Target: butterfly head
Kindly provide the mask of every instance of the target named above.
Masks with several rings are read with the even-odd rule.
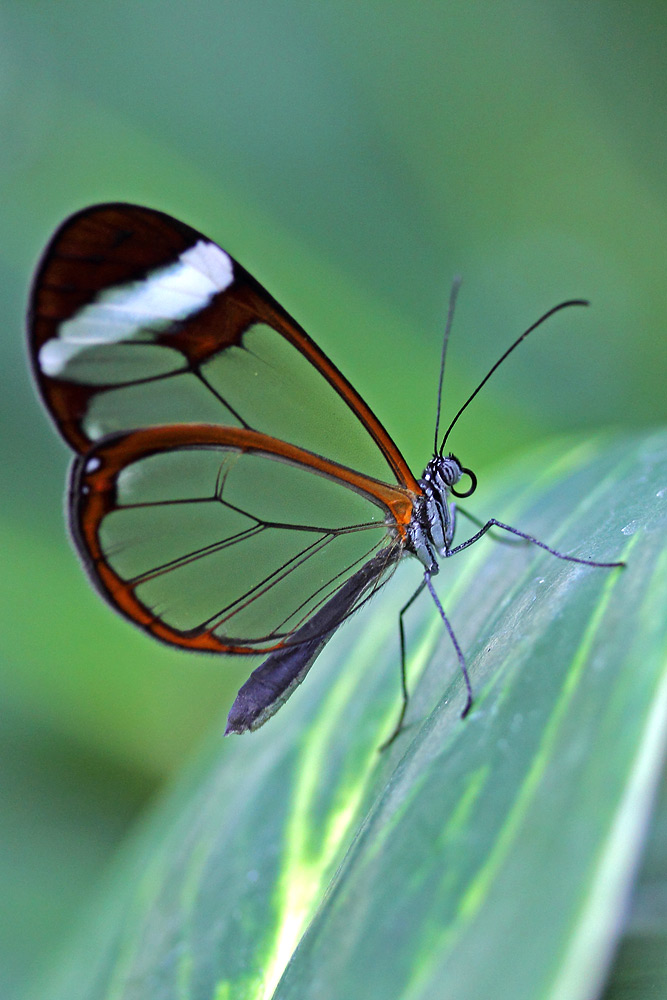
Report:
[[[428,463],[424,471],[421,482],[425,486],[440,493],[444,497],[448,491],[458,498],[468,498],[475,491],[477,484],[476,476],[471,470],[463,467],[459,460],[451,453],[445,456],[436,453]],[[468,476],[470,480],[470,487],[464,491],[456,490],[455,486],[459,483],[463,476]]]

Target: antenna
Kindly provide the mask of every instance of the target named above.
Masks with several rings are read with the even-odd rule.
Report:
[[[513,342],[511,346],[506,350],[463,404],[455,415],[446,431],[439,449],[436,448],[442,457],[446,441],[450,433],[461,415],[487,382],[496,370],[524,339],[533,331],[557,312],[573,306],[586,306],[590,304],[587,300],[579,299],[575,299],[562,302],[549,310],[544,314]]]
[[[437,400],[436,419],[434,437],[434,456],[438,450],[438,439],[441,410],[442,396],[446,355],[449,337],[453,321],[453,318],[457,296],[461,285],[461,277],[457,274],[453,280],[450,294],[448,311],[442,346],[439,378]]]

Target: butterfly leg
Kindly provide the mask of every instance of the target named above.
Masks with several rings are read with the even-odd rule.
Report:
[[[432,582],[430,572],[425,572],[424,582],[437,608],[441,618],[447,630],[457,655],[461,672],[465,683],[467,694],[466,702],[461,713],[461,718],[465,718],[473,704],[473,692],[464,656],[452,627],[446,615],[434,588]]]
[[[494,540],[506,545],[523,546],[529,544],[529,540],[522,537],[510,537],[496,533],[491,531],[489,536]],[[461,507],[457,507],[457,512],[481,529],[485,525],[482,520]]]
[[[445,536],[445,548],[449,549],[452,544],[456,529],[457,517],[457,505],[451,500],[449,504],[449,524],[448,524]]]
[[[626,565],[622,561],[608,562],[601,562],[579,558],[561,553],[532,536],[493,518],[485,523],[476,533],[464,542],[450,549],[444,554],[447,558],[467,548],[477,541],[493,527],[497,527],[541,548],[558,558],[563,560],[594,567],[607,568],[619,567]]]
[[[400,641],[401,681],[402,704],[398,720],[390,736],[380,747],[380,751],[385,750],[395,739],[401,730],[407,709],[409,698],[407,684],[406,661],[406,648],[404,616],[408,610],[423,591],[426,586],[425,578],[401,609],[399,613],[399,637]]]
[[[427,588],[433,599],[455,649],[466,687],[467,698],[461,717],[465,717],[471,708],[473,701],[473,695],[472,688],[463,654],[455,634],[432,584],[431,573],[427,571],[420,585],[403,607],[399,614],[399,626],[400,640],[402,704],[398,721],[391,735],[380,747],[381,751],[387,748],[395,739],[401,730],[407,709],[409,698],[406,670],[406,649],[404,619],[404,615],[423,590]]]

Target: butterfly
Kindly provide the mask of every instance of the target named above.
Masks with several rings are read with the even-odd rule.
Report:
[[[425,588],[429,591],[453,642],[466,686],[465,716],[474,699],[465,659],[432,582],[441,560],[455,555],[495,528],[539,546],[561,559],[593,566],[621,566],[567,556],[495,518],[483,523],[466,513],[479,530],[455,546],[456,499],[471,495],[477,485],[474,474],[443,448],[453,425],[496,368],[526,336],[557,309],[587,303],[573,299],[550,310],[512,344],[456,414],[440,442],[438,428],[445,353],[456,293],[454,289],[443,346],[433,457],[416,479],[391,437],[355,389],[301,327],[239,263],[203,234],[162,212],[126,203],[93,205],[67,219],[52,237],[36,274],[29,309],[29,351],[36,384],[56,428],[75,453],[67,491],[70,532],[91,582],[112,607],[157,640],[196,652],[268,655],[240,690],[228,716],[227,733],[259,728],[291,695],[335,631],[385,584],[406,554],[422,563],[423,580],[400,614],[402,705],[390,742],[401,730],[408,701],[403,614]]]

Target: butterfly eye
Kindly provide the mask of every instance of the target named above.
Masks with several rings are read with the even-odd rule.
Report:
[[[468,476],[470,480],[470,485],[467,491],[458,491],[452,485],[451,489],[451,493],[458,498],[466,498],[472,495],[475,491],[477,487],[477,479],[473,471],[466,468],[462,468],[462,474]]]

